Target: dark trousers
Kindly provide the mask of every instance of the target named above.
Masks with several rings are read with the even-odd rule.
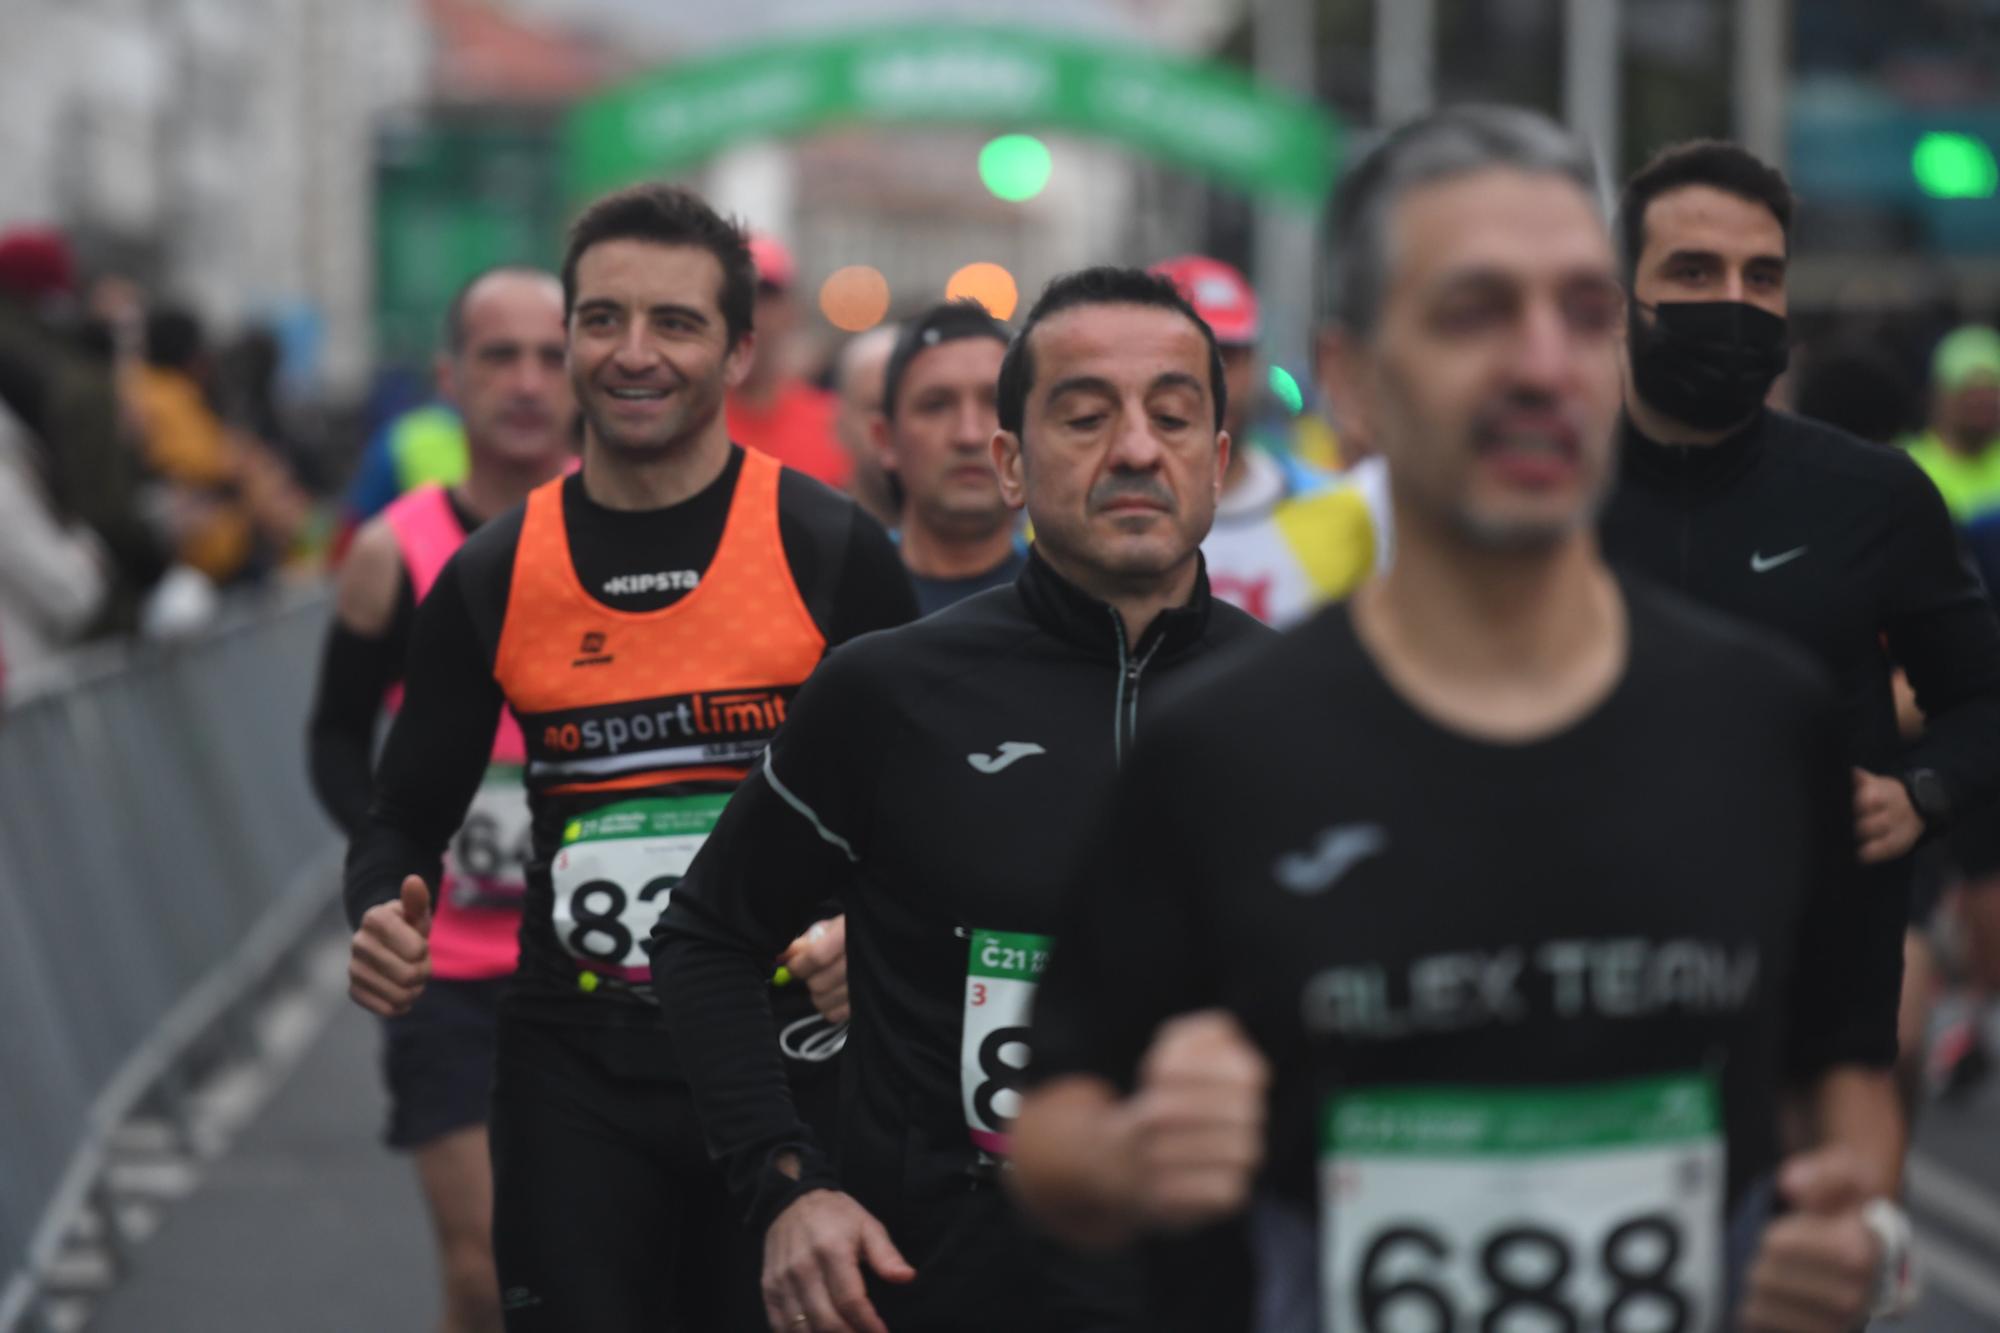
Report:
[[[720,1172],[707,1156],[689,1092],[670,1070],[667,1035],[657,1028],[602,1028],[502,1015],[499,1031],[490,1131],[495,1183],[494,1248],[508,1333],[705,1333],[766,1328],[757,1286],[761,1262],[724,1191]]]

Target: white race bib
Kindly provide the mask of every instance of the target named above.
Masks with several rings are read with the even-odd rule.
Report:
[[[446,868],[452,906],[468,910],[519,910],[526,891],[526,864],[532,854],[531,818],[520,766],[494,764],[487,769],[461,828],[446,852]]]
[[[591,971],[636,983],[651,978],[645,947],[654,926],[727,803],[726,793],[700,796],[633,800],[603,807],[568,823],[551,867],[554,931],[563,948]]]
[[[1052,939],[1041,935],[972,930],[969,950],[961,1055],[962,1097],[970,1136],[977,1147],[999,1156],[1007,1152],[1007,1129],[1018,1112],[1028,1055],[1029,1018],[1035,989],[1048,958]]]
[[[1322,1304],[1326,1333],[1448,1333],[1460,1329],[1510,1333],[1703,1333],[1720,1324],[1725,1161],[1715,1085],[1706,1076],[1690,1075],[1565,1087],[1400,1087],[1351,1092],[1335,1097],[1324,1120],[1321,1177]]]

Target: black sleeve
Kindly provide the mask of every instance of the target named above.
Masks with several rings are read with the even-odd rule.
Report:
[[[863,857],[883,742],[879,671],[856,662],[850,649],[830,657],[803,687],[762,766],[738,787],[655,928],[649,949],[656,986],[682,1072],[691,1086],[711,1152],[721,1161],[727,1185],[758,1235],[800,1192],[834,1186],[830,1169],[794,1109],[783,1073],[767,988],[775,958],[817,915],[822,901],[849,892]],[[797,1151],[805,1168],[796,1184],[772,1169],[771,1158],[780,1151]]]
[[[855,505],[846,551],[834,589],[830,615],[824,631],[831,647],[868,633],[906,623],[919,616],[914,589],[896,546],[881,525]]]
[[[1968,559],[1939,492],[1918,473],[1907,487],[1904,511],[1896,526],[1896,580],[1887,632],[1891,654],[1906,670],[1926,720],[1926,732],[1910,755],[1911,766],[1934,769],[1944,781],[1954,811],[1965,811],[2000,798],[2000,622]]]
[[[1812,713],[1804,746],[1812,794],[1806,863],[1813,867],[1798,917],[1786,1043],[1786,1075],[1804,1084],[1842,1064],[1884,1068],[1895,1062],[1908,904],[1907,875],[1869,872],[1858,863],[1853,827],[1852,786],[1843,729],[1830,702]]]
[[[351,840],[361,831],[373,794],[373,749],[375,730],[384,698],[403,673],[415,611],[414,592],[406,572],[400,578],[396,605],[386,632],[377,638],[358,634],[335,617],[327,634],[308,731],[308,764],[314,791],[328,814]]]
[[[1968,532],[1966,540],[1990,602],[2000,606],[2000,513],[1974,523]]]
[[[375,794],[365,822],[349,846],[343,898],[352,925],[372,906],[395,899],[405,875],[420,874],[436,893],[445,848],[463,820],[487,766],[504,699],[491,670],[490,655],[473,622],[462,572],[466,547],[452,558],[419,608],[412,629],[403,705],[389,734],[375,779]]]
[[[1161,728],[1140,745],[1116,790],[1108,816],[1093,822],[1099,831],[1069,875],[1068,910],[1033,1005],[1029,1083],[1036,1084],[1071,1074],[1097,1075],[1130,1092],[1141,1060],[1161,1024],[1169,1018],[1218,1003],[1219,991],[1208,948],[1203,895],[1209,882],[1200,849],[1186,833],[1207,824],[1198,811],[1180,808],[1175,794],[1201,791],[1184,740]]]

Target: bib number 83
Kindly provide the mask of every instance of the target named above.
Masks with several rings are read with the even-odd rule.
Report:
[[[1689,1299],[1669,1281],[1685,1248],[1679,1225],[1669,1213],[1632,1217],[1609,1231],[1593,1257],[1607,1278],[1611,1293],[1600,1320],[1586,1322],[1562,1292],[1579,1260],[1568,1238],[1550,1229],[1524,1224],[1495,1231],[1480,1244],[1478,1266],[1491,1295],[1479,1311],[1458,1311],[1434,1269],[1451,1258],[1450,1244],[1434,1232],[1415,1225],[1382,1230],[1365,1249],[1353,1298],[1364,1333],[1449,1333],[1474,1326],[1482,1333],[1580,1333],[1587,1328],[1613,1333],[1692,1333]]]
[[[608,879],[593,879],[577,887],[572,897],[573,923],[564,942],[574,955],[609,965],[625,964],[635,942],[632,932],[621,919],[631,900],[622,886]],[[649,880],[636,895],[636,902],[648,903],[677,886],[682,877],[678,875],[662,875]]]

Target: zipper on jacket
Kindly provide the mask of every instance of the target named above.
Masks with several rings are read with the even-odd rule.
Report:
[[[1123,751],[1136,737],[1136,719],[1141,675],[1163,641],[1163,635],[1137,659],[1131,657],[1122,618],[1115,608],[1110,610],[1118,647],[1118,684],[1114,712],[1114,754],[1117,765],[1122,768]]]
[[[1114,706],[1114,762],[1121,768],[1125,735],[1125,701],[1130,663],[1127,638],[1122,618],[1116,608],[1109,608],[1109,614],[1113,623],[1118,651],[1118,673],[1117,690]]]

